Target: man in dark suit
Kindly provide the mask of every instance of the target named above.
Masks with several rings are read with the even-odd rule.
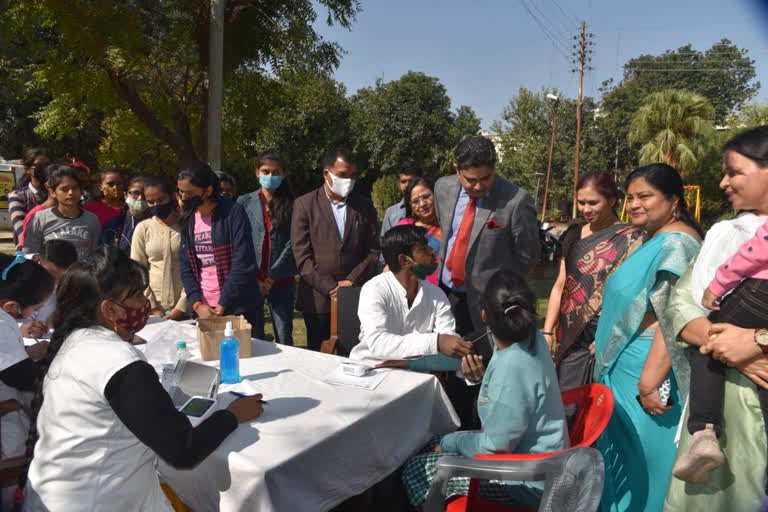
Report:
[[[340,287],[360,286],[376,274],[379,251],[379,237],[376,211],[371,200],[353,191],[357,170],[352,153],[344,148],[334,148],[327,151],[323,159],[323,186],[296,199],[294,204],[291,231],[292,248],[301,278],[298,291],[296,308],[302,312],[307,330],[308,349],[319,350],[322,341],[330,337],[330,300],[337,292]]]
[[[488,138],[476,136],[464,140],[454,151],[456,175],[439,178],[435,186],[435,205],[439,223],[443,233],[440,252],[440,266],[438,272],[441,287],[448,297],[456,322],[456,333],[465,337],[471,334],[475,337],[483,327],[480,298],[491,276],[498,270],[525,274],[536,260],[538,253],[538,227],[534,205],[530,193],[495,174],[496,153],[492,143]],[[480,386],[468,388],[465,382],[449,374],[446,380],[446,390],[460,418],[464,429],[478,428],[479,424],[473,403]]]

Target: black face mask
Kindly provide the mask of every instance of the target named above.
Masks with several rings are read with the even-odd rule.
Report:
[[[46,183],[48,178],[47,168],[48,164],[43,164],[39,163],[34,165],[32,174],[34,177],[36,179],[42,183]]]
[[[147,208],[146,212],[149,217],[157,217],[164,220],[174,211],[177,205],[176,201],[171,200],[164,204],[157,205]]]
[[[194,211],[198,208],[203,204],[203,200],[201,196],[197,196],[184,200],[183,201],[183,209],[187,211]]]

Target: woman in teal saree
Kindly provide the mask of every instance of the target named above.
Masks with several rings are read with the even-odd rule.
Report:
[[[602,311],[596,334],[595,381],[607,385],[614,393],[616,404],[612,419],[597,444],[606,464],[605,481],[601,510],[614,512],[635,511],[657,512],[662,509],[675,457],[674,438],[682,410],[681,390],[687,390],[687,374],[675,370],[686,366],[669,359],[664,343],[675,343],[664,335],[668,330],[663,315],[673,286],[699,248],[702,232],[684,205],[682,179],[673,168],[664,164],[653,164],[636,169],[627,179],[627,208],[632,224],[645,230],[650,239],[626,259],[607,281],[604,291]],[[668,406],[661,403],[657,387],[667,376],[671,400]],[[641,382],[641,374],[645,380],[659,380],[650,386]],[[643,372],[644,367],[653,368],[652,372]]]

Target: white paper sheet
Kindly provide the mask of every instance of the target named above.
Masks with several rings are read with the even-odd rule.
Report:
[[[361,389],[372,390],[376,388],[386,377],[391,370],[382,368],[373,370],[364,376],[352,376],[344,373],[341,364],[336,366],[333,370],[322,379],[323,382],[334,385],[339,386]]]

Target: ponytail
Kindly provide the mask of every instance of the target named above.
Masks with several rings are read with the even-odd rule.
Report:
[[[41,373],[36,381],[34,395],[31,405],[30,429],[25,450],[26,465],[18,480],[19,489],[23,490],[26,486],[29,466],[34,456],[35,445],[38,439],[37,418],[44,399],[43,392],[43,381],[53,361],[66,339],[76,330],[91,327],[98,323],[98,309],[103,300],[129,296],[145,289],[147,285],[147,272],[145,268],[118,249],[108,246],[103,246],[98,248],[88,260],[76,262],[63,276],[57,291],[56,302],[56,311],[53,318],[55,329],[51,337],[46,355],[41,362]]]
[[[515,274],[498,271],[491,278],[488,285],[481,298],[486,317],[486,322],[496,339],[506,345],[528,340],[528,349],[535,354],[536,330],[535,296],[528,286],[524,278]]]

